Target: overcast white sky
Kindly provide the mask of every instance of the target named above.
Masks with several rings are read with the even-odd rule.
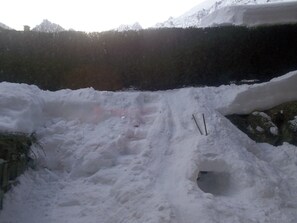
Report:
[[[10,27],[18,30],[22,30],[24,25],[28,25],[32,28],[41,23],[43,19],[47,19],[52,22],[57,23],[66,29],[72,28],[81,31],[101,31],[116,28],[122,24],[131,24],[138,21],[144,28],[155,25],[158,22],[162,22],[166,20],[171,16],[175,17],[181,15],[204,0],[0,0],[0,5],[1,9],[0,16],[0,21]]]

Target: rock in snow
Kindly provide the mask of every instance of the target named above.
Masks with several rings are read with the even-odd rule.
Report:
[[[104,92],[96,91],[91,88],[77,90],[43,91],[34,86],[0,82],[0,130],[5,131],[14,131],[35,132],[44,152],[34,148],[38,166],[37,170],[29,170],[19,179],[20,183],[5,195],[4,208],[0,213],[0,223],[50,223],[54,222],[61,223],[118,223],[153,223],[157,222],[168,223],[224,222],[233,223],[244,222],[295,223],[297,219],[297,179],[296,166],[297,160],[296,147],[288,144],[276,147],[266,144],[257,144],[230,123],[220,112],[241,112],[258,108],[261,99],[267,103],[263,107],[272,106],[287,99],[280,96],[279,92],[293,94],[294,88],[287,88],[297,76],[297,71],[283,77],[264,84],[250,86],[246,85],[239,86],[233,85],[216,87],[190,88],[153,92]],[[200,122],[202,112],[205,115],[208,135],[200,135],[192,118],[193,113]],[[258,101],[252,103],[246,99],[254,95]]]

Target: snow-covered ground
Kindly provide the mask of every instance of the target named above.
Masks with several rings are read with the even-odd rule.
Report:
[[[265,84],[252,85],[193,88],[154,92],[100,92],[92,89],[70,90],[63,90],[55,92],[42,91],[36,87],[23,84],[0,83],[0,130],[35,132],[44,149],[45,154],[36,147],[35,152],[38,156],[38,170],[30,170],[20,177],[20,184],[7,193],[4,200],[4,208],[0,213],[0,223],[124,223],[190,223],[203,222],[254,223],[259,222],[276,223],[283,222],[290,223],[297,222],[297,174],[296,170],[297,160],[296,147],[288,144],[276,147],[266,144],[257,144],[251,140],[228,121],[222,114],[240,111],[245,107],[251,109],[258,107],[258,103],[250,103],[245,100],[257,90],[257,100],[272,106],[286,99],[278,96],[278,90],[285,94],[295,90],[287,87],[294,80],[296,84],[297,71]],[[203,131],[201,113],[205,114],[208,135],[200,135],[192,117],[194,113]]]

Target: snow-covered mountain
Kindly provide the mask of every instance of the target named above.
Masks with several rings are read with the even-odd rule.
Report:
[[[193,8],[184,14],[178,17],[174,18],[170,17],[167,21],[160,23],[156,24],[155,28],[172,27],[179,27],[183,28],[190,27],[200,27],[201,21],[206,17],[212,13],[218,10],[227,6],[244,5],[252,5],[267,4],[279,2],[284,2],[284,0],[208,0]]]
[[[123,25],[121,25],[116,29],[114,30],[121,32],[130,30],[134,30],[137,31],[143,29],[141,25],[137,22],[136,23],[129,25],[121,24]]]
[[[46,33],[54,32],[52,33],[56,32],[60,32],[65,31],[65,29],[59,25],[51,22],[49,20],[45,19],[46,20],[43,20],[41,24],[38,25],[32,29],[33,31],[42,32],[48,32]]]
[[[11,29],[11,28],[4,24],[0,22],[0,28],[7,29]]]
[[[297,23],[297,1],[295,2],[290,2],[269,4],[253,5],[237,5],[229,6],[221,8],[202,18],[200,26],[205,27],[214,26],[231,25],[252,26],[274,24],[280,24]]]

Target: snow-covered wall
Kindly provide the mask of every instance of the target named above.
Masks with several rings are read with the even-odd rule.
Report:
[[[204,27],[212,26],[233,25],[237,25],[252,26],[261,25],[276,24],[297,23],[297,2],[286,2],[284,3],[278,3],[258,5],[238,5],[228,6],[217,10],[205,17],[201,21],[201,26]]]
[[[221,110],[222,113],[227,114],[247,114],[255,110],[265,110],[285,102],[288,102],[293,100],[297,100],[297,71],[294,71],[278,78],[273,79],[269,82],[263,84],[253,85],[245,91],[239,93],[231,104]]]

